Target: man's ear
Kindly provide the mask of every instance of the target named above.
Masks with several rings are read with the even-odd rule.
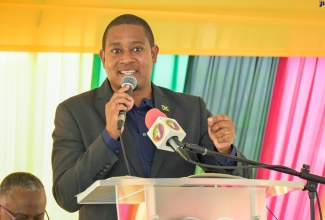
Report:
[[[151,53],[153,64],[155,64],[157,60],[157,56],[159,51],[159,47],[156,45],[154,45],[151,49]]]
[[[102,48],[99,53],[103,66],[104,66],[105,60],[105,52]]]

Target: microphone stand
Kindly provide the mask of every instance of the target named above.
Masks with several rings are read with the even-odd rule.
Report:
[[[182,143],[182,148],[190,151],[195,153],[199,153],[203,155],[210,155],[227,159],[248,164],[249,165],[256,165],[251,167],[260,168],[264,168],[296,176],[302,179],[307,180],[307,182],[303,190],[308,190],[309,197],[310,201],[310,214],[311,220],[315,220],[315,213],[314,202],[316,195],[316,191],[319,183],[325,184],[325,178],[321,176],[310,174],[310,166],[305,164],[303,166],[299,172],[287,167],[283,166],[273,165],[269,165],[262,163],[242,158],[239,158],[235,156],[226,154],[222,154],[216,151],[213,151],[195,144]],[[223,168],[230,169],[234,169],[237,167],[228,167],[222,166]],[[321,214],[321,207],[319,207],[320,212]],[[245,167],[249,169],[249,166]]]

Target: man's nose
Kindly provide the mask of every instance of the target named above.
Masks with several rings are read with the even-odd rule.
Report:
[[[129,63],[134,61],[134,57],[132,53],[132,51],[124,51],[121,58],[121,63]]]

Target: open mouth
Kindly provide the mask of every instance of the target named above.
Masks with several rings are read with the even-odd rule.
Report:
[[[117,71],[121,74],[128,75],[130,75],[134,74],[138,71],[134,70],[126,70],[124,71]]]

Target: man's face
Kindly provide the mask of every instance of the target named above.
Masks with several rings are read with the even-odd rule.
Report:
[[[156,45],[151,47],[148,39],[143,28],[138,25],[123,24],[123,25],[114,26],[108,30],[105,50],[100,50],[100,55],[109,80],[114,92],[120,88],[121,80],[126,74],[132,74],[137,80],[138,85],[137,92],[146,89],[150,89],[151,83],[151,79],[152,67],[156,60],[159,49]]]
[[[8,196],[2,197],[1,201],[1,205],[5,207],[11,213],[13,217],[20,219],[29,218],[34,219],[34,218],[38,219],[44,216],[46,205],[46,196],[44,191],[30,191],[22,189],[16,189]],[[0,220],[11,220],[10,216],[4,208],[0,208]]]

